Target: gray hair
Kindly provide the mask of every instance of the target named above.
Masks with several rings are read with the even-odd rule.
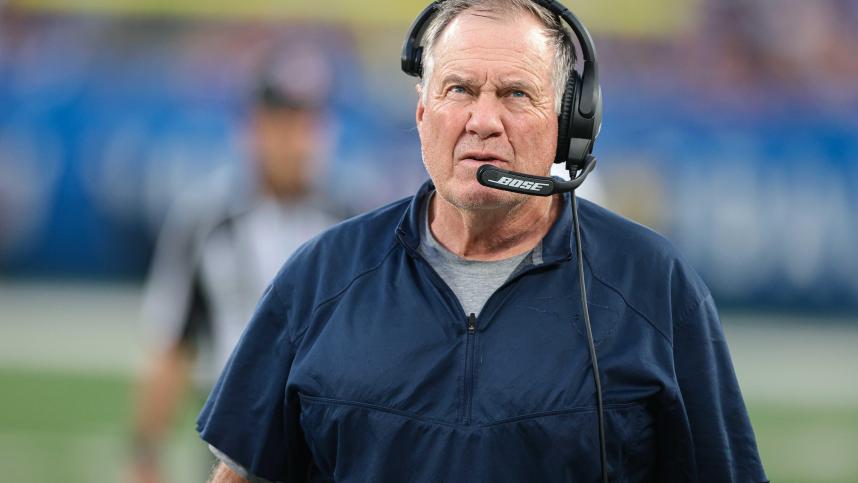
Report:
[[[482,12],[502,14],[516,13],[533,15],[543,25],[549,45],[554,47],[554,53],[552,79],[555,97],[555,111],[559,114],[561,108],[563,93],[571,71],[575,63],[575,50],[568,32],[564,28],[561,19],[555,14],[532,0],[444,0],[439,5],[438,10],[428,25],[423,36],[424,44],[422,61],[423,71],[421,81],[423,101],[426,102],[428,82],[434,70],[434,50],[437,42],[443,32],[456,17],[470,9],[477,9]]]

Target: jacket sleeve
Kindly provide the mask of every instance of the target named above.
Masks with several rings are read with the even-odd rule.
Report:
[[[265,292],[253,316],[209,397],[197,421],[197,428],[203,440],[253,476],[272,481],[285,482],[304,481],[311,461],[299,422],[299,402],[287,395],[286,386],[295,353],[294,342],[290,337],[286,308],[273,284]]]
[[[716,483],[735,482],[768,482],[758,452],[754,434],[735,374],[724,333],[711,294],[703,299],[689,308],[674,328],[673,346],[675,369],[686,420],[690,430],[693,449],[693,456],[699,481]]]

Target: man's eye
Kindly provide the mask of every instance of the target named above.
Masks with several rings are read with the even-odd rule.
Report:
[[[454,94],[463,94],[467,93],[467,89],[463,86],[455,85],[449,88],[448,92]]]
[[[524,91],[520,90],[514,90],[509,93],[510,97],[517,98],[525,98],[530,97]]]

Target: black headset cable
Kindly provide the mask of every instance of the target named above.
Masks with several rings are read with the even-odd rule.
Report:
[[[573,222],[575,234],[577,263],[578,265],[580,292],[583,317],[588,341],[591,364],[595,383],[598,417],[598,427],[600,451],[601,479],[602,483],[608,483],[606,444],[604,421],[604,408],[601,383],[592,329],[589,314],[585,282],[582,241],[578,211],[578,203],[575,191],[571,191],[573,210]]]

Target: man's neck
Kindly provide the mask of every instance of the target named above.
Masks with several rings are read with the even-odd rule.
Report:
[[[560,203],[553,197],[533,197],[512,209],[485,210],[475,211],[461,209],[451,204],[436,193],[431,200],[429,208],[429,223],[432,233],[440,244],[452,252],[466,259],[487,261],[504,259],[530,251],[542,240],[554,223],[560,211]]]

